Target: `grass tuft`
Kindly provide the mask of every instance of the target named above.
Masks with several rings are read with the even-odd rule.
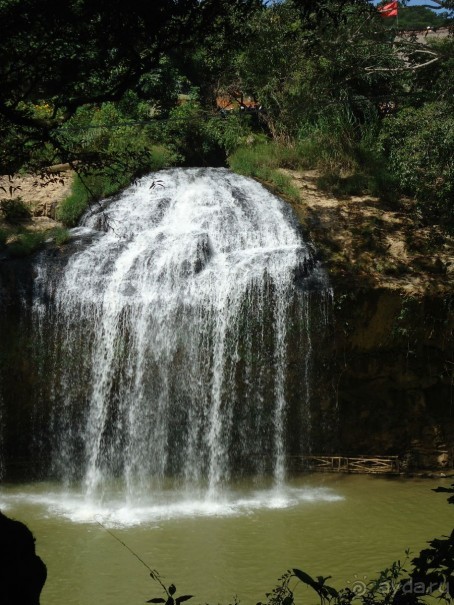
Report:
[[[252,177],[271,184],[276,192],[294,201],[299,201],[299,192],[291,183],[291,179],[277,170],[282,167],[294,167],[294,158],[292,149],[281,147],[275,143],[262,143],[256,146],[239,148],[234,153],[229,156],[228,161],[230,168],[234,171],[243,175]]]

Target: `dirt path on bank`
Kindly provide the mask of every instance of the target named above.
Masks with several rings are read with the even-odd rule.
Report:
[[[402,200],[394,208],[371,196],[355,196],[337,197],[322,191],[317,187],[318,171],[301,171],[281,170],[292,179],[292,184],[299,190],[302,201],[293,206],[331,273],[337,280],[346,277],[380,287],[398,289],[411,296],[431,291],[447,291],[452,288],[454,275],[454,240],[442,232],[440,228],[432,226],[428,227],[419,222],[415,205],[411,200]]]

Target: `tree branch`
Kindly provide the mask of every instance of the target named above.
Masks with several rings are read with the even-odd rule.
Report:
[[[63,123],[59,120],[46,119],[38,118],[34,118],[25,114],[23,111],[13,109],[9,107],[0,100],[0,113],[12,123],[18,126],[33,128],[40,130],[43,132],[47,132]]]
[[[366,67],[365,70],[370,73],[375,72],[398,72],[411,70],[412,71],[423,68],[439,60],[440,56],[435,58],[422,64],[414,65],[415,66],[407,65],[402,67],[392,68],[378,68]]]

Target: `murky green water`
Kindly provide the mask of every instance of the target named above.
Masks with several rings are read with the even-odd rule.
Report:
[[[452,527],[454,507],[447,505],[445,495],[431,493],[431,488],[444,484],[449,486],[449,480],[408,480],[355,476],[313,475],[292,480],[285,489],[277,492],[268,486],[236,485],[219,499],[206,500],[203,495],[168,491],[145,498],[122,501],[114,491],[100,503],[86,502],[78,492],[66,493],[55,485],[43,484],[4,486],[0,492],[0,508],[8,514],[27,523],[36,536],[38,553],[48,566],[48,578],[42,597],[42,605],[132,605],[160,595],[159,588],[149,577],[147,571],[135,557],[95,521],[100,521],[165,578],[166,583],[175,582],[179,594],[195,594],[192,603],[229,603],[236,594],[242,603],[257,603],[287,568],[297,566],[312,574],[332,574],[332,584],[339,586],[365,580],[397,558],[403,558],[407,546],[415,553],[431,538],[448,532]]]

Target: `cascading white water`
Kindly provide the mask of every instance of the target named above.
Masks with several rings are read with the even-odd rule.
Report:
[[[284,480],[288,431],[302,435],[298,441],[308,443],[311,336],[308,280],[313,273],[313,260],[286,205],[255,182],[221,169],[173,169],[144,177],[117,198],[90,213],[73,235],[80,243],[59,277],[48,275],[42,263],[37,270],[34,313],[43,339],[51,342],[53,365],[52,429],[54,437],[53,468],[67,478],[82,478],[88,494],[104,488],[106,480],[122,480],[130,494],[172,476],[187,484],[202,482],[214,493],[234,472],[261,473],[271,466],[276,481]],[[296,347],[302,363],[298,418],[291,423],[287,391],[289,348]]]

